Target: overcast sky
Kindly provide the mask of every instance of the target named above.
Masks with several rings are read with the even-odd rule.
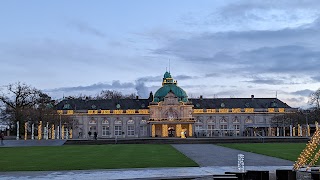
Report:
[[[320,88],[320,0],[314,0],[273,0],[232,1],[194,0],[161,0],[156,1],[144,0],[82,1],[78,0],[58,1],[30,0],[26,1],[2,0],[0,4],[0,87],[20,81],[45,91],[55,98],[62,98],[62,96],[83,94],[94,95],[105,89],[121,91],[126,94],[136,93],[143,97],[147,97],[150,91],[155,92],[161,85],[162,77],[169,65],[172,76],[178,81],[178,85],[186,91],[189,97],[237,97],[248,97],[252,94],[261,98],[271,98],[276,97],[294,107],[307,107],[309,93]]]

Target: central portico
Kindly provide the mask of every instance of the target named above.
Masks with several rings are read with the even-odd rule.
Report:
[[[184,138],[187,136],[193,136],[193,130],[192,128],[195,121],[192,115],[193,109],[193,105],[188,102],[188,96],[184,90],[177,86],[177,81],[174,81],[169,72],[166,72],[163,78],[162,87],[155,93],[153,101],[149,104],[150,117],[148,122],[151,126],[151,133],[152,137],[180,137]]]

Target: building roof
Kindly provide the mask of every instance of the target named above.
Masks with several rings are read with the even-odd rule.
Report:
[[[276,98],[204,98],[194,98],[188,100],[193,104],[195,109],[209,109],[228,108],[291,108],[290,106],[280,100]]]
[[[58,110],[100,110],[98,109],[105,110],[128,109],[148,109],[149,104],[150,100],[148,99],[111,99],[95,100],[91,100],[71,99],[65,99],[58,104],[57,107]]]
[[[208,109],[231,108],[291,108],[290,106],[280,100],[276,98],[193,98],[189,99],[189,103],[193,104],[195,109]],[[151,103],[151,99],[115,99],[93,100],[69,99],[65,99],[58,104],[57,107],[58,110],[92,110],[99,109],[103,110],[130,109],[148,109],[149,103]]]

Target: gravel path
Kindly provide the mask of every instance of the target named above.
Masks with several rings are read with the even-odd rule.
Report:
[[[244,154],[245,160],[245,166],[293,166],[294,162],[277,158],[267,156],[248,152],[232,149],[211,144],[173,144],[172,146],[188,157],[193,160],[201,166],[237,166],[238,161],[237,156],[239,154]]]

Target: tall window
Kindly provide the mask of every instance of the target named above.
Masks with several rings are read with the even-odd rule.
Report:
[[[214,136],[215,122],[215,118],[210,117],[207,121],[207,136],[211,137]]]
[[[105,118],[102,122],[102,136],[107,136],[111,133],[110,132],[109,129],[110,131],[109,121],[106,119]]]
[[[198,117],[196,118],[195,127],[195,132],[199,132],[203,130],[203,126],[202,117]]]
[[[92,135],[95,131],[96,133],[96,122],[97,122],[95,118],[93,117],[92,116],[89,122],[89,130],[91,133]]]
[[[129,120],[127,123],[127,135],[130,136],[134,136],[135,132],[134,125],[134,121],[133,120]]]
[[[141,120],[140,123],[140,136],[147,136],[147,121],[145,120]]]
[[[119,136],[122,135],[122,122],[120,120],[116,120],[115,122],[114,129],[114,134],[115,136]]]

